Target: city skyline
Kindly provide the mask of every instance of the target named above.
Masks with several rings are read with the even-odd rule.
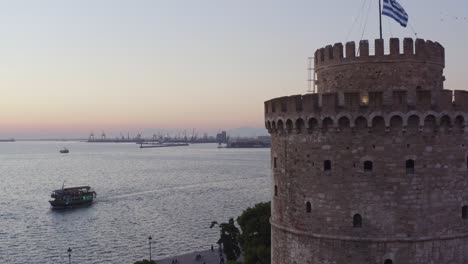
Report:
[[[242,127],[263,128],[263,101],[282,95],[304,94],[307,90],[307,57],[312,56],[316,49],[332,43],[364,39],[372,40],[378,37],[377,2],[372,0],[319,2],[313,1],[254,1],[218,2],[206,0],[198,1],[56,1],[49,0],[38,2],[30,1],[0,2],[0,33],[3,37],[0,47],[0,62],[2,95],[0,99],[0,138],[86,138],[90,132],[114,134],[147,130],[189,130],[193,128],[211,133]],[[464,47],[468,45],[467,28],[468,4],[460,0],[450,1],[401,1],[410,17],[410,26],[404,29],[387,17],[383,18],[384,38],[397,37],[418,37],[440,42],[446,49],[446,89],[465,89],[468,78],[462,71],[468,67],[468,62],[464,58]]]

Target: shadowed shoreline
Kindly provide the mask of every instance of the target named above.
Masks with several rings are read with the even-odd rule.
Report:
[[[209,249],[207,250],[201,251],[197,251],[190,253],[175,256],[169,257],[162,259],[156,260],[156,264],[172,264],[173,260],[177,259],[179,264],[218,264],[220,263],[220,259],[218,250],[216,249],[212,251]],[[196,255],[200,255],[203,257],[199,260],[196,260]],[[226,257],[224,257],[225,262],[223,263],[227,263]]]

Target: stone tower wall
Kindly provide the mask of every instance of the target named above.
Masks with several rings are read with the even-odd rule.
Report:
[[[401,51],[399,39],[390,39],[390,45],[389,54],[384,54],[384,40],[376,39],[374,54],[370,53],[368,40],[364,40],[359,43],[359,47],[356,52],[354,42],[347,42],[344,54],[343,44],[339,43],[317,50],[315,54],[315,64],[319,93],[357,91],[368,92],[386,90],[404,90],[412,92],[416,89],[438,91],[443,89],[444,78],[443,73],[445,52],[440,43],[418,39],[414,43],[412,39],[404,39]]]
[[[278,98],[265,102],[265,124],[272,137],[272,148],[271,153],[273,177],[272,186],[272,264],[292,263],[327,264],[402,263],[421,264],[425,263],[450,264],[468,263],[468,92],[444,90],[439,86],[402,89],[383,89],[384,85],[370,93],[368,89],[345,89],[341,86],[331,88],[325,93],[319,79],[319,93]],[[443,69],[443,55],[427,63]],[[319,65],[319,70],[329,71],[331,63]],[[443,48],[425,41],[436,48],[443,54]],[[343,61],[344,67],[349,67],[349,61]],[[331,68],[340,66],[336,60]],[[396,65],[389,63],[389,71]],[[355,221],[358,214],[362,221]],[[407,79],[425,79],[417,77]],[[408,167],[408,162],[415,164]]]

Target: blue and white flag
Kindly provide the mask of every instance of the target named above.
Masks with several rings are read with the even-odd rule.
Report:
[[[383,6],[382,15],[385,15],[392,18],[398,22],[401,26],[406,27],[408,22],[408,15],[399,3],[395,0],[383,0]]]

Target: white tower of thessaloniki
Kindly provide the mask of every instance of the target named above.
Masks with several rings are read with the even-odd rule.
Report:
[[[315,68],[317,76],[317,93],[276,98],[265,102],[265,125],[272,137],[271,159],[272,163],[272,264],[468,264],[468,127],[468,92],[459,90],[452,91],[443,89],[444,49],[438,42],[408,39],[389,39],[389,52],[385,52],[383,40],[376,40],[372,50],[367,41],[361,41],[357,51],[354,42],[329,46],[315,52]]]

